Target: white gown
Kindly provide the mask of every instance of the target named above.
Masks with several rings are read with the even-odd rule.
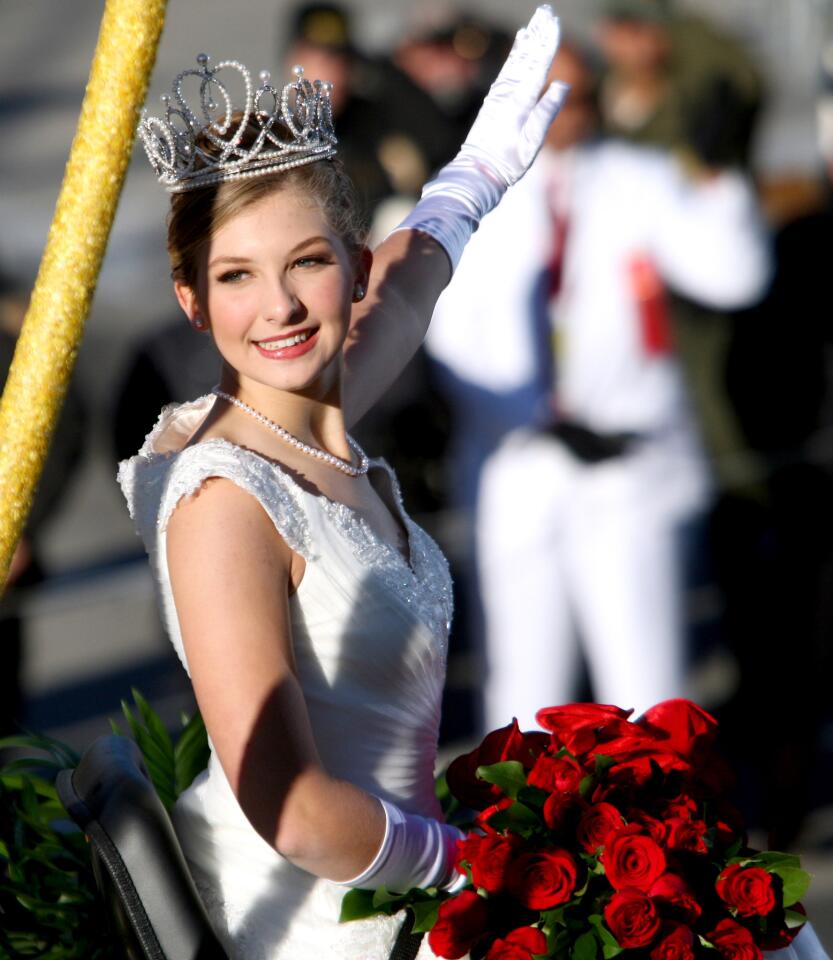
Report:
[[[434,792],[434,769],[452,598],[447,564],[437,545],[405,515],[394,474],[383,461],[371,461],[370,477],[380,495],[400,515],[408,531],[410,560],[407,564],[397,549],[380,540],[350,508],[304,490],[277,464],[229,442],[215,439],[183,447],[211,408],[213,396],[166,408],[138,454],[120,465],[119,480],[157,578],[166,626],[176,651],[188,671],[166,563],[166,527],[176,505],[210,477],[226,477],[256,497],[289,546],[307,561],[302,583],[290,602],[295,660],[319,753],[327,771],[416,814],[441,816]],[[385,917],[339,924],[340,901],[347,889],[293,867],[254,831],[240,808],[213,752],[208,768],[179,799],[173,817],[181,843],[217,930],[234,960],[387,960],[402,919]],[[424,941],[420,957],[433,956]]]
[[[276,463],[226,441],[216,439],[185,447],[215,400],[209,395],[187,404],[167,406],[138,454],[120,465],[119,481],[157,579],[166,626],[178,656],[188,671],[166,563],[166,527],[176,505],[210,477],[226,477],[256,497],[289,546],[307,561],[303,581],[289,602],[297,669],[321,759],[327,771],[414,813],[441,816],[434,792],[434,767],[452,602],[448,565],[435,542],[405,514],[393,472],[383,461],[371,461],[371,479],[380,494],[401,517],[409,534],[409,563],[392,546],[380,540],[350,508],[304,490]],[[402,918],[379,917],[343,924],[337,921],[345,888],[295,868],[258,835],[244,815],[213,752],[207,769],[180,798],[173,812],[177,833],[215,927],[233,960],[388,960]],[[828,960],[809,925],[789,949],[768,955],[769,960]],[[425,939],[418,960],[435,957]]]

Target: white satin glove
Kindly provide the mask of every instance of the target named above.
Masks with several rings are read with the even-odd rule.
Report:
[[[385,833],[380,849],[369,866],[359,875],[347,881],[342,881],[340,885],[374,890],[383,885],[389,890],[404,893],[415,887],[426,888],[434,886],[454,892],[467,881],[454,869],[457,853],[457,840],[465,836],[458,828],[433,819],[403,812],[393,804],[377,798],[384,809],[386,820]]]
[[[539,6],[527,26],[518,31],[510,54],[493,84],[459,153],[423,190],[421,200],[398,228],[418,230],[432,236],[447,251],[453,270],[457,266],[464,246],[482,219],[498,202],[508,187],[518,181],[533,162],[568,91],[568,85],[558,82],[552,84],[541,94],[560,39],[560,24],[551,7]]]

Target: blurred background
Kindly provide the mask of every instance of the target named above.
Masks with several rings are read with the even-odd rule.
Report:
[[[518,617],[515,631],[482,585],[511,549],[483,517],[509,516],[520,450],[543,449],[539,501],[525,497],[528,517],[549,516],[539,571],[559,582],[573,562],[569,538],[594,545],[595,582],[562,596],[541,627],[552,630],[565,698],[602,697],[606,688],[592,644],[615,643],[581,609],[599,610],[628,578],[652,582],[639,596],[641,624],[671,609],[673,639],[656,639],[685,660],[684,692],[721,718],[727,751],[740,772],[738,799],[758,839],[801,851],[817,881],[807,902],[828,949],[833,945],[833,917],[822,908],[833,894],[833,701],[830,697],[833,594],[833,386],[830,254],[833,232],[833,0],[559,0],[558,9],[572,44],[560,70],[573,84],[573,101],[537,175],[546,224],[517,211],[516,233],[486,231],[438,313],[436,334],[385,403],[356,430],[370,452],[386,455],[398,469],[409,508],[448,551],[458,590],[442,745],[452,755],[491,725],[480,694],[497,680],[495,642],[523,658],[523,637],[537,626]],[[2,609],[0,649],[0,725],[47,731],[80,747],[105,730],[134,685],[172,722],[192,705],[188,686],[162,632],[147,564],[115,479],[118,460],[137,451],[163,403],[199,396],[213,385],[216,365],[211,351],[177,314],[168,278],[164,231],[166,197],[138,148],[129,172],[66,409]],[[459,3],[356,0],[343,6],[172,0],[149,97],[150,112],[173,78],[201,50],[278,76],[295,62],[334,82],[342,156],[356,182],[377,239],[408,210],[430,172],[453,155],[528,9],[491,0]],[[0,346],[6,371],[49,226],[93,54],[103,2],[32,0],[0,8]],[[580,318],[581,287],[621,265],[629,279],[580,370],[561,341],[598,320]],[[618,553],[623,519],[642,532],[656,522],[643,509],[673,487],[674,550],[651,572],[636,547],[621,554],[622,569],[600,560]],[[649,471],[626,478],[630,499],[608,500],[610,528],[586,494],[601,478],[634,465],[658,436],[673,436]],[[588,267],[579,243],[602,259],[611,238],[635,233],[659,253]],[[611,195],[590,217],[579,189],[593,174]],[[651,696],[652,648],[642,645],[629,661],[645,667],[638,698]],[[524,360],[506,340],[510,319],[537,352]],[[639,337],[616,333],[625,313],[639,325]],[[610,399],[608,412],[585,398],[595,391]],[[624,156],[627,172],[600,173]],[[516,308],[495,306],[509,288]],[[523,604],[507,592],[503,611]],[[639,376],[614,378],[629,363]],[[586,526],[563,524],[585,511]],[[679,249],[677,268],[662,256]],[[623,194],[646,198],[628,208]]]

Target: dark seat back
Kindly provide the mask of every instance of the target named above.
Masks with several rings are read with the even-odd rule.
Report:
[[[97,882],[128,960],[229,960],[212,929],[166,811],[151,782],[137,746],[127,738],[113,735],[100,738],[86,751],[76,769],[61,771],[56,782],[57,791],[70,816],[89,838]]]

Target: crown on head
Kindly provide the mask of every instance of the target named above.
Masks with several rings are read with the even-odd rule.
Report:
[[[148,157],[161,182],[172,192],[182,192],[223,181],[254,177],[335,156],[337,140],[334,131],[330,96],[332,83],[304,79],[302,66],[292,68],[295,79],[286,84],[279,94],[266,70],[259,74],[260,85],[255,91],[249,71],[239,61],[226,60],[209,67],[210,56],[200,53],[197,57],[198,68],[185,70],[174,79],[172,93],[161,98],[166,107],[165,117],[143,116],[137,131]],[[244,104],[236,107],[229,91],[229,81],[241,81],[245,90]],[[185,88],[196,77],[198,106],[190,107]]]

